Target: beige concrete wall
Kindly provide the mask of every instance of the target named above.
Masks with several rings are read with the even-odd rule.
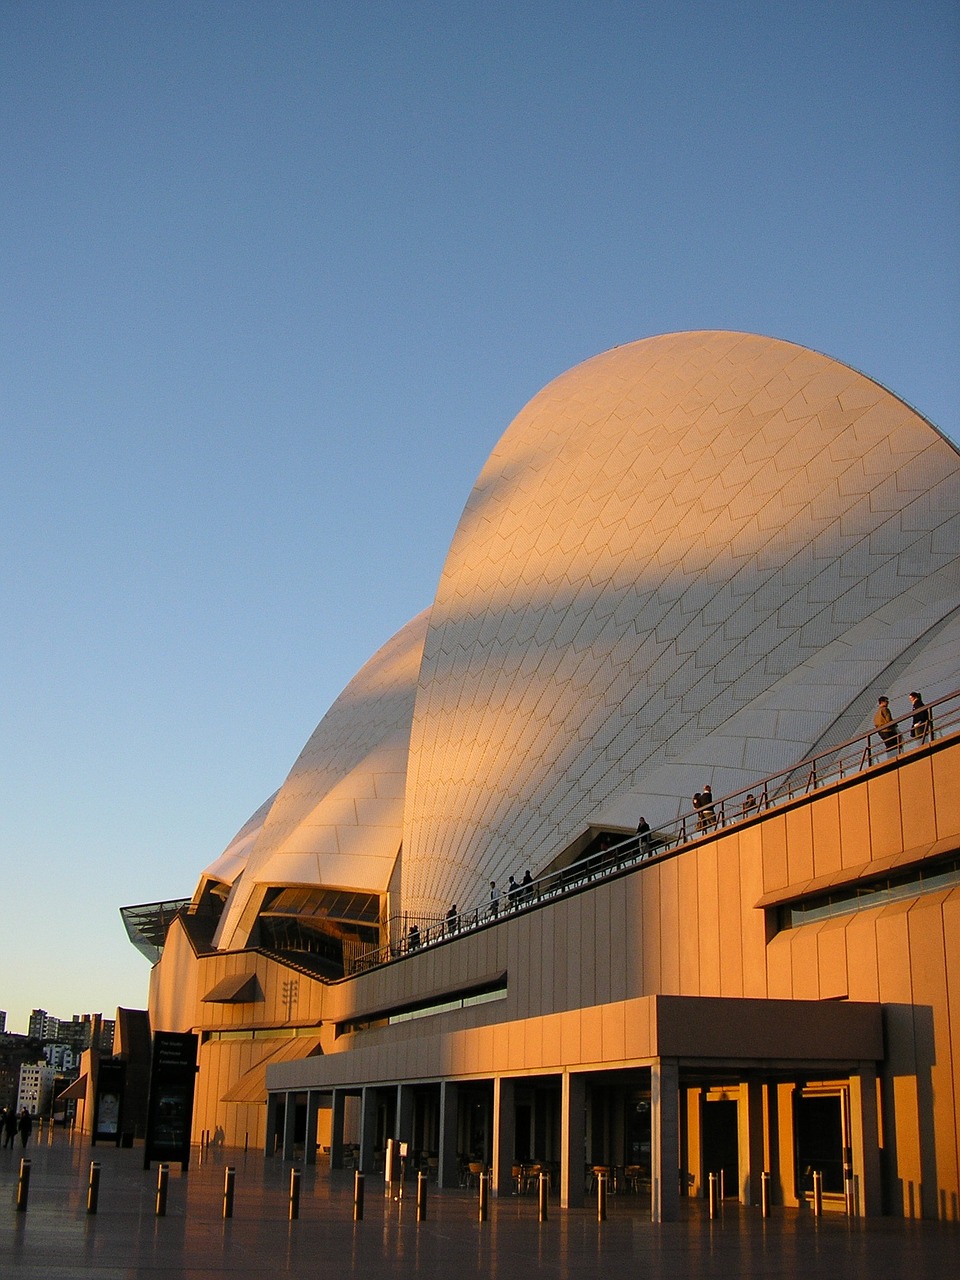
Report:
[[[253,1035],[255,1029],[320,1026],[327,987],[320,982],[253,951],[214,953],[197,957],[181,925],[176,921],[169,931],[163,955],[151,973],[150,1008],[152,1030],[197,1031],[200,1041],[192,1139],[197,1142],[205,1131],[212,1133],[221,1126],[226,1146],[262,1148],[265,1135],[265,1092],[258,1102],[224,1102],[226,1093],[286,1041]],[[257,976],[257,1000],[240,1003],[205,1002],[202,998],[226,977],[253,973]],[[242,1038],[218,1039],[204,1033],[248,1031]],[[285,993],[285,983],[296,983],[295,994]]]
[[[442,1028],[420,1021],[343,1037],[331,1048],[339,1053],[361,1044],[375,1054],[387,1076],[421,1076],[437,1070],[430,1044],[436,1033],[447,1034],[447,1065],[451,1071],[517,1070],[555,1048],[558,1061],[614,1060],[628,1048],[618,1002],[651,994],[883,1002],[889,1057],[880,1077],[889,1210],[957,1218],[960,1193],[958,1142],[960,1120],[960,890],[954,889],[789,929],[769,938],[763,895],[786,898],[879,872],[893,865],[960,848],[960,743],[939,744],[897,764],[881,767],[703,842],[690,850],[532,913],[503,919],[493,926],[330,990],[326,1015],[335,1019],[394,1006],[504,970],[510,975],[507,1000],[439,1018]],[[464,1060],[463,1027],[488,1027],[473,1044]],[[539,1037],[528,1057],[523,1036]],[[583,1056],[583,1040],[598,1048]]]
[[[957,1218],[960,1198],[960,890],[935,893],[771,934],[764,902],[819,890],[895,864],[960,848],[960,744],[948,741],[702,841],[687,851],[539,909],[517,915],[369,974],[328,986],[300,975],[296,1005],[289,1010],[291,1024],[324,1023],[324,1053],[339,1056],[363,1048],[338,1066],[338,1079],[394,1079],[525,1071],[532,1064],[614,1063],[649,1053],[647,1029],[630,1021],[627,1003],[653,994],[881,1002],[885,1008],[887,1060],[880,1074],[883,1156],[889,1211]],[[276,1025],[288,1021],[282,985],[298,974],[252,952],[196,957],[176,925],[150,988],[154,1028],[211,1030]],[[269,1047],[269,1041],[210,1041],[202,1047],[196,1130],[223,1125],[230,1144],[262,1130],[264,1108],[221,1103],[222,1096]],[[507,999],[431,1018],[334,1038],[336,1022],[444,994],[507,972]],[[255,970],[265,998],[253,1004],[204,1004],[201,997],[226,975]]]

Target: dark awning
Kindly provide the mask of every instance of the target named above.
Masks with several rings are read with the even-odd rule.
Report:
[[[84,1073],[68,1086],[59,1094],[55,1097],[55,1102],[64,1101],[74,1099],[78,1100],[86,1098],[88,1075]]]
[[[255,972],[249,971],[228,976],[222,979],[202,997],[202,1002],[229,1003],[251,1003],[262,999],[262,992]]]

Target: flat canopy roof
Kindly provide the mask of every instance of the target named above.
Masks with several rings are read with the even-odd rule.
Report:
[[[657,995],[525,1019],[446,1029],[427,1027],[425,1022],[378,1029],[376,1043],[365,1043],[363,1032],[341,1052],[300,1062],[276,1064],[267,1071],[268,1090],[341,1087],[409,1081],[559,1073],[565,1070],[592,1072],[647,1065],[659,1058],[670,1058],[711,1072],[718,1068],[789,1070],[823,1068],[884,1059],[882,1006],[861,1002]],[[411,1047],[409,1027],[416,1025],[416,1047]]]

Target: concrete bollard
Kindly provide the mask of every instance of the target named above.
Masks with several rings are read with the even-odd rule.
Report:
[[[425,1221],[427,1216],[427,1175],[424,1171],[419,1171],[417,1177],[416,1221],[421,1222]]]
[[[479,1222],[486,1222],[488,1218],[488,1187],[489,1175],[482,1172],[479,1176]]]
[[[601,1172],[597,1177],[597,1219],[599,1223],[607,1220],[607,1175]]]
[[[301,1170],[298,1168],[292,1168],[290,1172],[289,1207],[289,1220],[293,1221],[299,1218],[301,1181]]]
[[[235,1170],[234,1166],[227,1166],[225,1169],[223,1198],[223,1219],[229,1219],[233,1217],[234,1205],[235,1177]]]
[[[155,1216],[161,1217],[166,1215],[169,1178],[169,1164],[161,1162],[158,1169],[158,1174],[156,1195]]]
[[[548,1221],[548,1196],[549,1180],[548,1175],[541,1172],[538,1179],[538,1221],[543,1222]]]
[[[386,1143],[384,1169],[384,1190],[385,1198],[390,1198],[393,1194],[393,1184],[396,1176],[395,1167],[398,1159],[396,1139],[388,1138]]]
[[[30,1159],[22,1158],[20,1162],[16,1202],[16,1211],[21,1212],[26,1212],[28,1204],[30,1179],[31,1163]]]
[[[813,1171],[813,1210],[814,1216],[819,1218],[822,1214],[822,1173],[819,1171]]]
[[[91,1161],[89,1171],[89,1179],[86,1211],[88,1215],[97,1214],[101,1171],[100,1162]]]
[[[850,1217],[856,1216],[856,1202],[854,1177],[852,1151],[851,1147],[845,1147],[843,1159],[844,1201],[846,1214]]]
[[[763,1219],[770,1217],[771,1197],[771,1176],[769,1172],[765,1171],[761,1173],[761,1211]]]
[[[362,1221],[364,1213],[364,1176],[358,1169],[355,1173],[354,1186],[354,1196],[353,1217],[354,1221]]]
[[[718,1206],[719,1180],[716,1173],[711,1172],[708,1176],[708,1193],[709,1215],[710,1219],[715,1219],[718,1215]]]

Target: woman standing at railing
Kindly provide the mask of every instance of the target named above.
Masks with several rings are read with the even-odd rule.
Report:
[[[910,692],[912,714],[911,733],[911,738],[926,740],[931,730],[930,712],[924,703],[919,692]]]

